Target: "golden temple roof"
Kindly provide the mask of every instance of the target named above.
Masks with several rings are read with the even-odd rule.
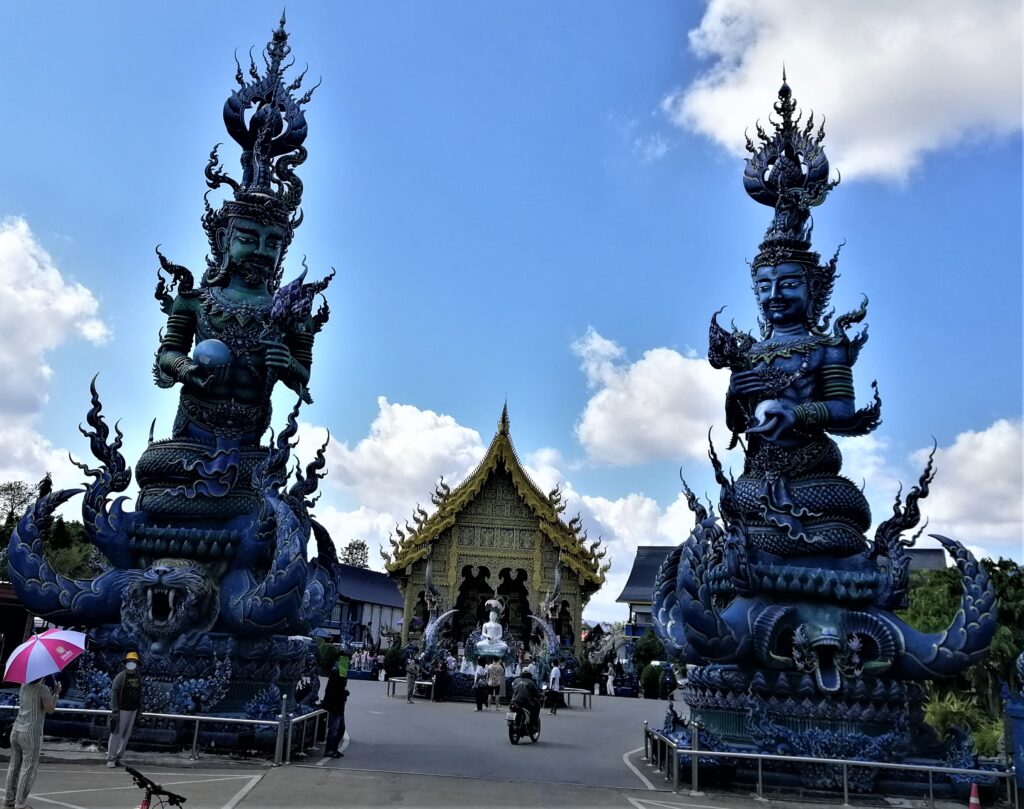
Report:
[[[426,556],[438,536],[456,522],[456,517],[479,493],[491,475],[501,466],[507,471],[518,494],[537,518],[540,531],[559,549],[562,562],[569,569],[575,572],[586,589],[595,590],[602,585],[611,562],[601,563],[606,553],[599,539],[589,543],[579,515],[566,522],[560,518],[566,507],[558,487],[545,495],[524,470],[511,440],[507,401],[500,416],[497,430],[483,458],[474,470],[454,489],[449,488],[442,479],[431,498],[436,510],[430,515],[417,504],[413,517],[414,527],[406,523],[406,531],[396,526],[397,537],[391,536],[391,553],[381,551],[387,572],[393,575],[401,575],[405,568]]]

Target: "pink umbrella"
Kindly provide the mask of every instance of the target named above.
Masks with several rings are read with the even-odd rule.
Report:
[[[11,654],[7,662],[4,678],[7,682],[25,683],[33,681],[62,670],[85,650],[85,633],[55,628],[32,637],[17,647]]]

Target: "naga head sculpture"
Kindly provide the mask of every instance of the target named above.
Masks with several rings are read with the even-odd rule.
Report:
[[[122,621],[138,638],[160,646],[152,651],[164,651],[161,647],[186,633],[209,630],[213,625],[219,613],[219,586],[217,580],[202,563],[186,559],[167,558],[157,560],[142,572],[125,590],[122,612]]]

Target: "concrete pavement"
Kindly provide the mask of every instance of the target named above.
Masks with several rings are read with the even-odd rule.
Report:
[[[298,809],[392,807],[415,809],[496,807],[593,807],[597,809],[750,809],[766,806],[747,794],[691,796],[673,794],[667,781],[640,760],[643,721],[660,726],[667,702],[595,696],[593,710],[563,709],[554,717],[543,711],[540,743],[509,744],[503,711],[477,713],[471,703],[405,703],[404,698],[386,698],[384,683],[353,681],[347,711],[348,742],[343,759],[324,759],[315,754],[289,767],[271,768],[262,762],[245,765],[206,754],[196,765],[172,756],[127,753],[126,763],[187,797],[186,809]],[[125,772],[105,769],[101,752],[82,752],[76,765],[69,759],[54,761],[44,745],[44,761],[31,800],[32,806],[76,809],[135,809],[141,796]],[[807,804],[782,801],[766,803],[779,809],[799,809]],[[889,802],[877,798],[873,805],[915,807],[921,802]]]
[[[623,755],[642,746],[642,720],[661,725],[667,702],[594,696],[592,709],[584,710],[577,695],[572,709],[562,709],[555,717],[542,710],[542,733],[537,745],[525,740],[515,747],[508,741],[505,710],[477,712],[472,703],[432,703],[421,699],[409,706],[403,698],[386,698],[384,683],[357,681],[348,683],[351,694],[346,711],[346,724],[351,741],[344,758],[318,762],[321,768],[353,769],[477,778],[492,781],[535,781],[621,788],[646,788],[644,784],[623,760]]]

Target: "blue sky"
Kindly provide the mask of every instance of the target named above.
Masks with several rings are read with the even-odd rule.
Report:
[[[881,519],[900,481],[912,481],[933,435],[939,446],[939,478],[927,508],[932,528],[987,553],[1021,558],[1022,275],[1021,10],[1015,2],[822,4],[715,0],[709,3],[289,3],[293,55],[324,81],[310,104],[303,223],[289,254],[289,276],[305,254],[313,275],[339,270],[330,290],[332,317],[317,346],[305,446],[329,427],[331,473],[321,511],[340,544],[357,535],[375,544],[427,497],[438,474],[457,481],[480,459],[507,395],[516,445],[541,486],[561,482],[592,536],[607,539],[615,567],[588,615],[622,619],[617,597],[637,545],[679,542],[691,524],[678,498],[680,468],[697,490],[711,490],[704,435],[713,422],[724,444],[720,398],[727,380],[703,361],[709,315],[721,305],[744,328],[757,326],[747,268],[771,214],[741,191],[743,129],[768,116],[784,60],[797,101],[828,118],[827,152],[844,180],[815,216],[814,246],[827,257],[845,239],[833,304],[842,312],[870,296],[870,338],[854,373],[861,402],[879,379],[886,421],[871,438],[844,446],[850,477],[863,480]],[[88,451],[76,429],[88,405],[88,380],[97,372],[107,415],[122,420],[130,463],[140,454],[151,418],[166,435],[177,397],[152,386],[149,369],[162,322],[153,291],[156,243],[173,260],[199,269],[206,249],[201,227],[203,168],[212,144],[227,140],[219,111],[233,84],[233,50],[261,49],[281,12],[277,3],[11,4],[0,66],[5,121],[0,130],[0,362],[12,383],[0,396],[0,475],[36,480],[48,468],[61,483],[78,480],[65,455]],[[231,143],[221,151],[230,171],[238,162]]]

